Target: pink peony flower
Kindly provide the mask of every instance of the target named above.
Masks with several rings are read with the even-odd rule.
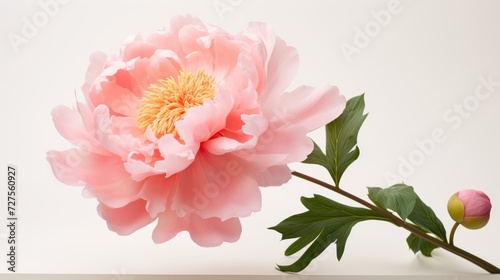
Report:
[[[182,231],[188,231],[193,241],[202,246],[214,246],[238,240],[241,232],[240,217],[248,216],[261,208],[261,195],[259,186],[278,186],[288,181],[292,175],[286,164],[304,160],[313,148],[313,143],[305,134],[324,125],[340,115],[345,106],[345,99],[335,87],[325,85],[316,88],[303,86],[289,92],[284,92],[297,71],[298,61],[296,50],[277,37],[265,23],[252,23],[241,33],[232,35],[218,27],[206,26],[197,17],[178,17],[172,19],[170,31],[158,31],[143,39],[139,34],[126,41],[117,55],[107,56],[101,53],[92,54],[83,90],[86,102],[77,102],[76,109],[58,105],[52,112],[54,123],[59,133],[77,147],[64,151],[49,151],[47,157],[55,176],[62,182],[69,185],[84,186],[84,195],[94,197],[99,201],[98,213],[107,223],[109,229],[121,235],[127,235],[157,220],[152,236],[155,243],[163,243]]]
[[[479,229],[483,227],[488,223],[492,206],[489,197],[481,191],[473,190],[464,190],[456,193],[451,197],[448,203],[448,211],[453,220],[467,228],[472,229]]]

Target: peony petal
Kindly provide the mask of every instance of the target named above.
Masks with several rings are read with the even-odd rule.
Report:
[[[61,105],[56,107],[52,111],[52,115],[55,126],[58,132],[66,139],[72,142],[76,140],[88,139],[88,135],[82,121],[81,116],[76,110]]]
[[[270,58],[276,43],[276,36],[274,31],[268,24],[260,22],[250,22],[244,34],[246,36],[252,41],[260,42],[264,43],[265,51],[259,51],[257,57],[265,57]],[[266,64],[267,67],[267,61]]]
[[[179,33],[181,29],[188,25],[194,25],[198,27],[198,29],[206,29],[206,28],[200,19],[189,15],[185,16],[179,16],[181,15],[172,17],[170,24],[170,30],[168,31],[160,30],[153,34],[147,37],[147,41],[151,42],[158,46],[159,49],[166,50],[171,50],[177,54],[181,57],[184,57],[186,54],[182,49],[181,43],[179,41]]]
[[[106,63],[103,67],[102,71],[99,76],[97,76],[92,84],[93,85],[86,85],[90,87],[86,91],[85,88],[86,84],[82,90],[85,95],[87,102],[94,107],[102,103],[104,97],[101,93],[102,90],[101,83],[105,83],[108,82],[108,77],[111,77],[116,74],[119,70],[126,69],[126,63],[122,61],[111,61]]]
[[[223,88],[217,86],[215,100],[210,100],[206,99],[202,105],[188,109],[183,118],[175,123],[175,126],[180,137],[183,141],[191,145],[194,145],[191,143],[200,143],[206,141],[219,131],[224,128],[226,123],[225,121],[232,107],[233,100],[230,93]]]
[[[111,208],[101,203],[97,207],[98,214],[106,221],[109,229],[115,232],[120,235],[129,235],[139,229],[151,223],[154,219],[150,217],[149,213],[145,209],[146,202],[140,199],[126,205],[126,206],[119,208]]]
[[[138,40],[139,41],[131,42],[132,43],[126,45],[123,51],[123,59],[126,61],[139,57],[140,58],[148,58],[153,55],[157,48],[156,45],[150,42],[146,41]]]
[[[110,131],[110,127],[111,121],[110,112],[108,107],[104,105],[98,105],[94,111],[94,127],[96,128],[95,135],[98,141],[104,145],[108,150],[116,155],[120,155],[121,153],[120,149],[109,139]]]
[[[82,91],[86,97],[87,96],[92,87],[95,86],[99,79],[97,79],[101,74],[106,65],[107,60],[108,58],[106,54],[102,52],[95,52],[89,56],[89,61],[90,63],[87,69],[84,86],[83,84]]]
[[[58,132],[66,139],[81,149],[105,155],[111,155],[97,140],[93,134],[93,124],[89,126],[88,125],[93,117],[91,113],[87,114],[64,106],[58,106],[52,110],[52,115],[54,124]],[[80,110],[82,105],[81,103],[76,103]]]
[[[229,133],[221,132],[223,136],[211,139],[203,144],[203,148],[204,148],[211,153],[217,155],[221,155],[230,152],[232,152],[243,149],[249,149],[254,148],[260,135],[267,129],[268,125],[267,119],[260,115],[255,115],[245,116],[245,115],[240,118],[245,122],[239,135],[229,134],[232,137],[226,137]]]
[[[259,174],[266,171],[271,166],[281,165],[285,162],[287,162],[288,154],[283,154],[273,153],[271,154],[259,153],[260,151],[256,149],[251,149],[247,150],[241,150],[231,153],[231,156],[234,156],[241,165],[244,170],[246,170],[252,174]]]
[[[273,104],[272,108],[268,108],[267,113],[274,126],[285,126],[296,125],[301,126],[310,131],[314,130],[328,123],[339,116],[344,110],[346,101],[344,96],[340,96],[338,88],[324,85],[317,88],[304,86],[300,87],[289,93],[285,93],[276,101],[280,103]]]
[[[143,182],[137,182],[132,180],[128,177],[126,177],[122,180],[106,185],[99,185],[95,186],[87,184],[84,190],[86,197],[95,197],[102,203],[109,207],[116,208],[122,207],[131,202],[137,200],[140,196],[140,192],[143,186]]]
[[[213,40],[214,55],[215,59],[213,74],[216,80],[221,80],[225,78],[228,74],[236,65],[238,61],[239,54],[241,53],[241,46],[234,39],[230,39],[224,36],[216,36]]]
[[[193,73],[195,73],[199,70],[201,70],[207,73],[212,73],[213,58],[211,56],[207,56],[206,52],[197,51],[189,54],[185,56],[186,62],[184,68]]]
[[[169,191],[174,184],[175,177],[166,178],[162,175],[156,175],[148,178],[144,184],[141,193],[141,197],[147,201],[146,209],[150,214],[152,218],[163,212],[167,209],[167,202],[169,195]]]
[[[148,59],[137,60],[132,68],[127,71],[131,78],[134,80],[137,87],[134,91],[134,93],[139,100],[144,96],[144,92],[147,91],[152,84],[159,84],[158,80],[163,80],[169,77],[177,77],[180,67],[176,60],[177,58],[175,53],[167,51],[158,51]],[[135,113],[129,116],[135,116]]]
[[[465,212],[463,217],[478,217],[482,216],[489,215],[491,208],[491,203],[489,197],[481,191],[473,190],[465,190],[458,192],[458,197],[464,205]]]
[[[153,231],[152,236],[153,241],[157,244],[163,243],[171,239],[176,236],[180,232],[186,230],[186,222],[183,218],[179,218],[173,211],[168,210],[161,213],[158,217],[158,222],[156,226]]]
[[[146,41],[150,42],[156,45],[157,47],[157,51],[160,50],[170,50],[174,52],[178,52],[176,51],[180,49],[180,47],[175,47],[179,45],[177,41],[172,39],[171,32],[166,30],[163,28],[151,34],[146,37]]]
[[[199,245],[205,247],[212,247],[221,245],[224,242],[235,242],[240,239],[241,231],[241,224],[239,218],[233,218],[223,221],[218,218],[214,218],[204,219],[194,216],[190,222],[188,230],[193,241]]]
[[[170,134],[162,136],[158,143],[158,148],[163,158],[164,159],[156,161],[154,165],[154,169],[158,172],[164,173],[168,177],[176,173],[180,172],[189,166],[195,159],[196,154],[199,148],[199,143],[193,142],[182,144]]]
[[[204,26],[196,25],[187,25],[180,28],[178,35],[178,39],[184,53],[189,54],[195,52],[204,52],[208,54],[205,47],[203,42],[200,41],[200,37],[208,36],[208,32]]]
[[[214,156],[204,152],[200,152],[197,157],[196,161],[188,168],[178,175],[178,179],[175,194],[172,198],[172,209],[177,211],[178,215],[182,216],[188,213],[195,213],[202,218],[217,217],[224,221],[233,217],[240,217],[249,216],[252,212],[259,211],[261,207],[261,195],[256,181],[244,166],[235,158],[228,156]]]
[[[188,231],[193,241],[199,245],[205,247],[212,247],[221,245],[224,242],[234,242],[238,240],[241,234],[241,225],[239,219],[233,218],[225,221],[215,218],[203,219],[195,215],[188,216],[183,218],[177,217],[173,211],[166,211],[159,216],[158,223],[153,232],[153,241],[156,243],[162,243],[174,238],[180,231]]]
[[[313,149],[313,141],[305,135],[310,131],[300,126],[276,126],[272,125],[259,137],[259,141],[256,145],[256,153],[263,155],[284,155],[283,161],[279,162],[279,164],[287,164],[293,162],[299,162],[305,160],[307,156]]]
[[[142,160],[139,160],[133,159],[132,154],[128,157],[127,161],[123,165],[125,169],[130,175],[132,179],[133,180],[137,181],[141,181],[146,179],[151,176],[157,175],[162,173],[162,171],[156,169],[148,163],[146,163]]]
[[[267,86],[265,95],[263,101],[262,101],[265,107],[268,98],[273,99],[280,95],[290,84],[298,71],[299,62],[298,55],[295,49],[289,46],[281,39],[277,37],[267,68]]]
[[[57,179],[66,184],[71,185],[81,185],[84,183],[96,186],[100,186],[112,184],[120,181],[130,176],[123,167],[123,163],[118,157],[112,156],[106,156],[79,149],[70,149],[64,152],[56,151],[49,151],[47,154],[47,158]]]
[[[137,127],[135,118],[125,117],[110,116],[107,107],[100,105],[95,109],[95,122],[99,124],[100,129],[96,131],[96,135],[100,142],[110,151],[120,157],[123,161],[127,161],[131,154],[134,154],[135,159],[139,159],[139,154],[145,162],[151,162],[154,156],[156,144],[149,141],[145,141],[143,132]]]
[[[291,179],[291,172],[290,168],[286,165],[279,165],[270,167],[263,172],[256,178],[258,185],[263,187],[270,186],[280,186],[287,182]]]
[[[101,83],[102,91],[101,95],[104,97],[100,99],[99,103],[107,106],[111,110],[111,114],[117,114],[127,116],[134,116],[139,108],[140,106],[140,99],[130,89],[121,86],[117,84],[117,81],[114,81],[110,76],[110,81]],[[122,74],[121,77],[122,81],[120,82],[124,83],[123,79],[125,79],[124,74]],[[135,83],[135,81],[127,81],[130,83]],[[131,79],[129,74],[126,79]],[[124,73],[121,70],[117,73]]]

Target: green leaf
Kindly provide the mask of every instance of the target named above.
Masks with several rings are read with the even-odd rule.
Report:
[[[378,206],[384,209],[390,209],[394,211],[404,220],[410,215],[414,208],[416,201],[418,197],[411,186],[408,186],[404,184],[397,184],[385,189],[377,187],[369,187],[368,190],[369,190],[368,197]]]
[[[435,235],[443,241],[447,243],[447,237],[446,230],[443,224],[435,214],[432,209],[428,206],[418,197],[417,198],[414,209],[408,217],[409,220],[420,227]]]
[[[411,233],[406,240],[408,244],[410,249],[416,254],[420,251],[424,256],[431,257],[431,253],[435,248],[436,250],[437,246],[419,237],[412,233]]]
[[[360,152],[358,146],[356,148],[358,132],[367,115],[363,115],[365,105],[364,100],[364,95],[359,95],[361,96],[354,97],[347,101],[345,110],[343,112],[338,118],[326,125],[326,133],[327,137],[326,146],[326,158],[333,160],[331,174],[333,178],[335,185],[338,186],[341,178],[348,166],[358,158]]]
[[[313,141],[314,145],[314,149],[313,150],[303,162],[304,163],[315,164],[320,165],[324,167],[325,167],[328,171],[329,167],[328,161],[325,155],[322,151],[320,147]]]
[[[310,243],[319,236],[323,229],[319,228],[316,231],[309,235],[306,235],[302,236],[289,246],[285,251],[285,256],[289,256],[294,254],[302,249]]]
[[[347,240],[353,226],[359,222],[369,220],[377,220],[390,221],[387,218],[369,209],[347,206],[331,200],[325,197],[316,194],[311,198],[302,197],[301,201],[308,211],[292,216],[284,220],[277,225],[270,228],[282,234],[282,239],[290,239],[297,238],[299,239],[292,243],[286,251],[284,255],[290,255],[297,252],[310,244],[299,259],[290,265],[278,265],[278,269],[282,271],[293,272],[299,272],[308,266],[311,261],[319,255],[332,243],[336,243],[337,251],[337,259],[340,260],[344,252]]]
[[[326,132],[326,156],[315,142],[313,151],[303,163],[317,164],[326,168],[330,174],[336,186],[338,187],[341,177],[350,164],[356,160],[359,156],[360,152],[357,146],[357,138],[359,130],[367,115],[363,115],[365,105],[364,100],[364,95],[359,95],[348,100],[345,108],[342,114],[337,118],[325,126]]]
[[[407,219],[413,223],[415,227],[427,234],[431,233],[445,242],[447,241],[446,231],[442,223],[437,217],[431,208],[422,201],[415,192],[413,187],[402,184],[397,184],[388,188],[384,189],[376,187],[368,188],[369,192],[368,197],[379,207],[387,210],[389,209],[395,211],[403,220]],[[411,233],[407,240],[408,245],[414,253],[421,252],[426,256],[431,256],[431,251],[438,247]]]

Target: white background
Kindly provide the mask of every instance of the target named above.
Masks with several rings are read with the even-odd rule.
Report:
[[[290,241],[280,241],[279,233],[266,229],[289,216],[304,211],[298,197],[319,193],[346,203],[352,203],[295,177],[282,187],[262,189],[263,206],[261,211],[242,219],[243,231],[240,241],[214,248],[200,248],[191,241],[185,231],[167,243],[155,246],[150,237],[154,224],[125,237],[110,232],[95,210],[96,201],[82,198],[80,188],[66,186],[56,180],[45,157],[48,150],[63,150],[71,146],[56,132],[51,119],[51,109],[60,104],[74,106],[74,91],[82,86],[90,53],[99,50],[113,55],[127,37],[138,32],[147,35],[162,27],[169,28],[170,18],[177,13],[197,15],[205,22],[221,26],[233,33],[238,33],[251,21],[268,22],[288,44],[296,47],[301,58],[301,67],[291,89],[302,84],[317,86],[323,83],[336,84],[347,98],[364,92],[369,115],[359,134],[360,157],[345,174],[342,182],[343,188],[366,198],[366,186],[388,187],[387,173],[399,174],[399,166],[413,155],[413,171],[401,176],[405,183],[414,186],[421,198],[434,209],[449,231],[452,223],[446,211],[447,200],[456,191],[467,188],[481,189],[489,195],[493,204],[491,223],[480,231],[457,230],[456,244],[500,266],[498,235],[500,224],[500,158],[500,85],[493,86],[484,101],[473,97],[480,77],[500,82],[499,1],[273,1],[263,0],[175,1],[103,1],[73,0],[63,4],[44,22],[43,10],[38,1],[1,0],[0,5],[0,132],[0,167],[5,171],[7,164],[16,164],[19,174],[18,197],[18,271],[28,273],[110,273],[110,279],[120,279],[122,273],[202,274],[282,274],[274,269],[275,264],[289,264],[295,259],[282,256]],[[405,239],[408,233],[388,224],[369,222],[354,227],[341,263],[336,260],[333,246],[299,277],[283,274],[285,278],[305,279],[309,274],[429,274],[480,273],[484,271],[443,250],[436,250],[434,259],[414,255],[406,246]],[[435,129],[441,129],[445,138],[423,157],[416,142],[429,138]],[[9,41],[9,36],[21,36],[26,21],[38,20],[39,27],[33,35],[17,46]],[[318,168],[295,163],[293,168],[328,181],[327,173]],[[5,222],[6,188],[0,188],[0,219]],[[374,19],[393,4],[391,17],[382,25]],[[0,254],[5,257],[7,228],[0,228]],[[467,117],[457,117],[453,107],[465,103]],[[370,33],[369,44],[360,41],[357,29]],[[347,44],[358,50],[349,57],[340,49]],[[324,143],[322,130],[310,134],[319,143]],[[214,6],[225,4],[230,10],[217,12]],[[6,186],[6,172],[0,172],[0,182]],[[6,272],[5,262],[1,261],[0,272]]]

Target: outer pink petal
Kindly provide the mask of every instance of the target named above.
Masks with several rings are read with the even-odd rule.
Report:
[[[95,137],[95,131],[93,121],[93,114],[81,103],[77,103],[78,109],[80,110],[71,109],[65,106],[57,106],[52,111],[52,115],[55,127],[60,134],[66,139],[81,149],[105,155],[112,155]]]
[[[284,160],[278,164],[285,164],[295,162],[299,162],[305,159],[312,150],[313,146],[312,140],[305,135],[310,131],[300,126],[288,126],[282,127],[274,126],[270,126],[260,137],[257,144],[256,153],[264,155],[264,154],[271,155],[285,155]]]
[[[241,150],[231,153],[231,155],[237,158],[243,169],[256,176],[260,176],[259,174],[266,171],[269,167],[278,165],[282,165],[287,162],[288,154],[284,153],[273,153],[269,154],[265,153],[259,153],[260,151],[256,149],[251,149],[247,150]]]
[[[208,36],[208,32],[204,26],[186,25],[180,29],[178,35],[178,39],[183,50],[184,54],[189,54],[194,52],[203,51],[206,49],[203,42],[201,41],[199,37]]]
[[[157,175],[148,178],[144,184],[141,193],[142,198],[147,201],[146,209],[150,214],[152,218],[163,212],[167,209],[167,205],[169,198],[169,191],[175,183],[175,176],[169,178],[165,178],[164,175]]]
[[[188,231],[193,241],[199,245],[205,247],[212,247],[221,245],[224,242],[234,242],[238,240],[241,234],[241,225],[238,218],[233,218],[223,222],[218,218],[203,219],[195,215],[187,216],[183,218],[179,218],[173,211],[166,211],[159,216],[158,223],[153,232],[153,241],[156,243],[162,243],[174,238],[180,231]]]
[[[153,55],[157,48],[157,46],[152,43],[147,41],[138,40],[126,45],[123,51],[123,59],[126,61],[139,57],[142,58],[148,58]]]
[[[123,178],[123,180],[111,184],[95,186],[87,184],[84,190],[84,195],[88,197],[93,197],[97,198],[100,202],[110,207],[116,208],[125,206],[127,204],[138,199],[140,196],[140,192],[143,186],[143,182],[136,182],[128,178]]]
[[[120,149],[109,139],[110,131],[110,125],[111,121],[110,112],[109,108],[105,105],[98,105],[94,111],[94,125],[96,128],[95,134],[100,143],[105,146],[108,150],[116,155],[121,155]]]
[[[305,127],[309,132],[323,126],[339,116],[343,111],[345,107],[346,101],[345,97],[339,94],[339,90],[335,87],[324,85],[316,88],[304,86],[300,87],[289,93],[283,93],[278,101],[273,105],[273,109],[268,108],[267,113],[272,121],[274,126],[291,126],[295,125]]]
[[[128,235],[145,226],[154,221],[154,218],[151,218],[149,214],[145,209],[146,201],[139,199],[124,206],[120,208],[111,208],[101,203],[97,207],[98,214],[106,221],[109,229],[121,235]]]
[[[70,149],[64,152],[56,151],[49,151],[47,154],[47,159],[51,165],[53,171],[56,177],[62,182],[69,185],[80,185],[84,183],[97,186],[109,185],[122,180],[131,176],[124,170],[123,163],[117,156],[106,156],[78,149]]]
[[[187,221],[182,218],[178,217],[174,212],[167,209],[167,210],[161,213],[158,218],[158,222],[156,226],[153,231],[152,236],[153,241],[158,244],[163,243],[175,237],[178,233],[187,229],[186,225]]]
[[[97,79],[100,75],[105,67],[106,62],[108,58],[107,55],[101,52],[96,52],[91,55],[89,59],[90,63],[87,70],[85,80],[85,82],[82,88],[83,93],[87,96],[88,93],[93,85],[95,85]]]
[[[146,40],[158,46],[158,49],[167,50],[171,50],[174,52],[179,53],[180,47],[177,40],[172,35],[170,31],[166,31],[165,29],[161,29],[147,36]]]
[[[239,218],[232,218],[228,220],[222,221],[218,218],[203,219],[194,215],[190,222],[188,230],[191,236],[192,240],[201,246],[208,247],[218,246],[225,242],[235,242],[240,239],[241,231],[241,226]]]
[[[102,66],[103,68],[99,75],[96,77],[91,85],[86,84],[82,89],[86,97],[90,107],[96,106],[103,103],[104,97],[101,93],[102,89],[101,83],[108,83],[108,77],[114,76],[117,72],[121,70],[126,69],[126,63],[122,61],[111,61]],[[88,90],[83,89],[88,86]]]
[[[259,41],[249,42],[250,54],[247,56],[240,56],[239,62],[248,73],[248,78],[254,86],[255,91],[259,94],[265,91],[267,84],[267,69],[268,55],[266,51],[266,47],[263,43]]]
[[[214,66],[213,73],[214,77],[218,80],[224,79],[235,66],[238,62],[238,58],[242,50],[240,45],[234,40],[228,38],[224,36],[216,36],[213,40],[213,44],[215,61]]]
[[[75,110],[62,105],[55,107],[52,111],[52,115],[55,126],[58,132],[66,139],[70,141],[75,140],[84,139],[88,137],[80,115],[76,110]]]
[[[265,95],[262,101],[266,107],[267,99],[270,98],[276,98],[276,96],[282,93],[290,84],[298,71],[299,61],[296,49],[289,46],[281,39],[277,37],[274,48],[267,67],[267,87],[265,90]]]
[[[248,26],[246,31],[242,34],[250,39],[257,42],[262,41],[265,47],[265,53],[259,52],[257,57],[264,57],[270,58],[273,52],[277,38],[273,29],[268,25],[264,23],[258,22],[251,22]],[[266,67],[268,62],[266,61]]]
[[[89,141],[92,146],[92,151],[98,153],[106,155],[111,155],[111,152],[106,149],[97,139],[96,133],[98,126],[96,129],[95,117],[94,112],[95,106],[86,106],[89,104],[77,103],[77,108],[78,112],[81,116],[82,123],[84,128],[82,128],[88,132]],[[86,149],[85,147],[81,147],[82,149]]]
[[[171,50],[178,54],[182,58],[186,53],[182,49],[181,45],[179,41],[179,33],[181,29],[188,25],[194,25],[202,30],[206,28],[200,19],[189,15],[185,16],[179,16],[172,17],[170,24],[170,31],[165,31],[161,30],[147,37],[147,41],[151,42],[155,44],[161,49],[166,49]]]
[[[233,217],[243,217],[248,216],[253,212],[259,211],[261,207],[261,194],[257,183],[247,169],[235,158],[228,156],[214,156],[204,152],[200,152],[197,157],[196,161],[187,169],[180,174],[177,183],[175,195],[172,198],[172,209],[177,211],[178,215],[183,215],[191,212],[203,218],[217,217],[224,221]]]
[[[287,182],[291,179],[291,171],[287,165],[280,165],[276,166],[268,167],[270,168],[259,174],[256,179],[259,185],[263,187],[270,186],[280,186]]]

